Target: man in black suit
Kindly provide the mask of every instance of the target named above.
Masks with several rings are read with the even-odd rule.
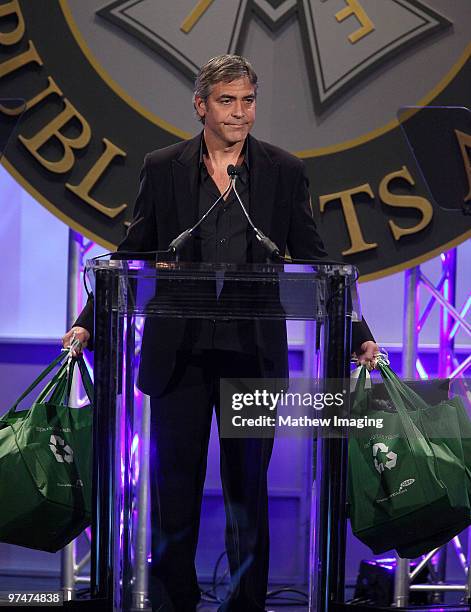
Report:
[[[194,612],[200,595],[194,563],[213,405],[219,421],[219,382],[221,378],[284,378],[288,376],[286,330],[284,321],[214,321],[208,320],[148,319],[144,333],[138,386],[151,397],[151,419],[152,573],[177,612]],[[197,221],[228,186],[227,168],[231,163],[242,168],[238,180],[240,197],[256,225],[277,244],[281,253],[288,249],[292,257],[318,259],[327,256],[312,217],[307,180],[302,162],[279,148],[256,139],[249,134],[255,120],[257,77],[250,64],[241,56],[225,55],[214,58],[202,67],[195,83],[194,106],[204,130],[194,138],[146,155],[132,223],[119,251],[149,251],[167,248],[174,238]],[[272,449],[272,439],[220,439],[221,473],[226,511],[226,546],[231,573],[232,593],[219,610],[251,612],[264,610],[268,576],[268,513],[266,476]],[[250,228],[232,191],[203,224],[193,240],[186,244],[179,257],[184,261],[236,263],[265,262],[267,255]],[[353,348],[362,363],[372,363],[377,347],[365,322],[353,325]],[[90,300],[74,326],[64,337],[64,345],[69,346],[72,335],[90,346],[93,327],[93,304]]]

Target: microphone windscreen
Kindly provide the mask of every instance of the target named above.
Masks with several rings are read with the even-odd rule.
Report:
[[[240,167],[230,164],[227,168],[227,174],[231,177],[238,176],[240,172]]]

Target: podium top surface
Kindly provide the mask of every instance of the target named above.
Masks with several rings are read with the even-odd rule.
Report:
[[[316,262],[308,264],[235,264],[156,261],[154,254],[152,259],[121,259],[125,254],[116,253],[111,256],[100,257],[87,261],[86,270],[94,291],[110,291],[113,297],[110,302],[119,314],[181,318],[207,318],[223,320],[240,319],[271,319],[318,320],[327,317],[328,300],[333,293],[344,290],[348,295],[348,314],[360,309],[350,297],[357,278],[357,271],[352,265],[320,264]]]

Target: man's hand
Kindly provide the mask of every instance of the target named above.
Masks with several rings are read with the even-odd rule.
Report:
[[[359,354],[353,353],[353,357],[357,360],[357,364],[366,366],[368,370],[375,369],[377,357],[380,352],[380,348],[375,342],[371,341],[366,341],[361,345],[360,349]]]
[[[81,344],[72,350],[72,354],[75,358],[81,354],[83,348],[85,348],[90,337],[90,333],[84,328],[79,326],[75,326],[64,335],[62,339],[62,343],[64,348],[68,348],[72,345],[74,341],[78,340]]]

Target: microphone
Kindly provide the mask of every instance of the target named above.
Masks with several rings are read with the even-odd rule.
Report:
[[[240,166],[236,166],[232,164],[229,164],[227,168],[227,173],[231,179],[240,175],[241,169],[241,167]]]
[[[232,187],[232,180],[229,184],[225,190],[217,199],[206,212],[197,222],[195,225],[190,228],[185,230],[173,240],[169,245],[169,251],[177,255],[192,235],[194,231],[198,228],[214,209],[221,200],[225,197]]]
[[[254,225],[239,195],[235,186],[236,180],[241,172],[241,167],[230,164],[227,168],[227,172],[231,180],[231,186],[241,207],[250,226],[253,230],[258,241],[260,242],[267,252],[270,259],[276,258],[277,259],[284,260],[280,253],[279,249],[275,243]]]

